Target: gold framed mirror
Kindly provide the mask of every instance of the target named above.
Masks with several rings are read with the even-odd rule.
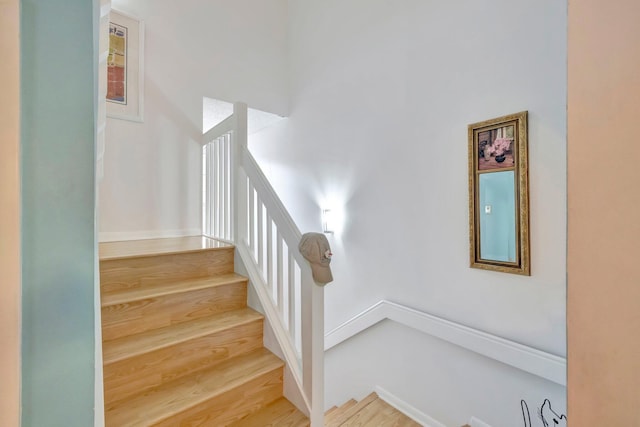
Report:
[[[468,125],[469,188],[470,262],[470,267],[530,276],[528,175],[528,165],[527,146],[528,136],[527,119],[528,113],[526,111]]]

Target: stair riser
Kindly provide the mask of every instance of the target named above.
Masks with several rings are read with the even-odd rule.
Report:
[[[193,407],[188,410],[152,425],[156,427],[195,426],[204,427],[224,427],[281,397],[283,389],[283,369],[279,368],[262,375],[240,386],[207,401]]]
[[[246,282],[241,282],[183,293],[167,295],[125,303],[102,307],[102,332],[104,341],[110,340],[168,326],[173,324],[205,317],[215,314],[246,307],[247,295],[247,289]]]
[[[206,336],[186,341],[182,343],[116,362],[104,365],[104,374],[105,402],[109,404],[116,401],[127,398],[148,389],[207,367],[212,367],[227,359],[253,350],[262,347],[263,320],[257,320],[252,322],[231,328]]]
[[[100,270],[101,290],[103,294],[136,287],[149,286],[169,282],[201,277],[207,277],[219,274],[226,274],[234,272],[234,248],[229,248],[165,255],[107,260],[100,261]]]

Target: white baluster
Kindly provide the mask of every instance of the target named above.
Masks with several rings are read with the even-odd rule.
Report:
[[[220,237],[220,226],[219,228],[220,221],[219,221],[221,210],[220,185],[220,179],[221,175],[220,166],[220,148],[219,139],[216,139],[214,146],[214,165],[213,163],[214,172],[214,236]]]
[[[273,274],[273,222],[267,211],[266,218],[267,227],[266,232],[266,240],[267,250],[266,254],[267,274],[267,283],[270,292],[275,301],[274,291]]]
[[[276,296],[277,306],[280,316],[284,317],[284,309],[283,274],[283,244],[282,237],[277,229],[276,230],[277,239],[276,246],[277,246],[276,251],[276,287],[277,285]]]
[[[224,226],[226,205],[225,183],[226,179],[225,162],[225,156],[224,135],[219,138],[218,144],[219,154],[219,160],[218,164],[219,172],[219,224],[218,238],[225,238],[225,233]]]
[[[257,245],[258,249],[257,258],[257,262],[260,269],[264,279],[264,274],[265,270],[264,265],[264,241],[263,234],[264,236],[263,219],[263,206],[262,201],[259,195],[256,197],[257,203]]]
[[[290,250],[289,249],[288,258],[288,281],[287,285],[288,297],[288,325],[290,337],[292,338],[294,345],[297,350],[296,339],[296,335],[295,300],[295,261]]]
[[[230,133],[225,135],[226,155],[225,159],[226,165],[226,188],[225,190],[227,195],[225,205],[226,203],[226,222],[225,226],[226,230],[226,239],[232,241],[233,241],[233,223],[234,201],[234,197],[232,192],[234,177],[232,163],[232,154],[231,137]]]
[[[254,260],[256,259],[255,248],[255,234],[254,236],[255,228],[255,218],[256,214],[255,209],[255,201],[254,199],[255,195],[255,191],[250,182],[249,185],[249,247],[254,258]]]

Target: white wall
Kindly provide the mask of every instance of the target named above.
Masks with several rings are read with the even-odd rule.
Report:
[[[103,238],[115,238],[200,232],[200,179],[201,149],[199,144],[202,131],[202,96],[232,101],[246,101],[254,107],[285,115],[288,107],[286,92],[286,0],[253,1],[249,0],[176,1],[162,0],[113,0],[112,8],[134,15],[146,22],[144,124],[108,118],[104,166],[104,178],[100,190],[100,230]]]
[[[303,232],[320,229],[320,207],[332,199],[333,209],[345,211],[344,223],[332,238],[334,283],[326,288],[326,330],[330,330],[383,298],[558,355],[565,355],[566,229],[566,2],[551,0],[437,2],[420,0],[325,0],[180,2],[139,0],[113,0],[113,7],[142,17],[147,23],[145,124],[109,119],[104,181],[101,191],[102,232],[169,231],[199,227],[197,211],[199,177],[193,171],[199,163],[200,97],[245,101],[251,107],[288,115],[289,119],[253,136],[249,145]],[[531,235],[531,278],[468,268],[467,124],[523,110],[529,110]],[[452,373],[464,363],[490,364],[469,353],[450,357],[422,334],[399,332],[386,326],[370,331],[379,345],[363,365],[359,356],[358,339],[343,344],[328,354],[327,389],[336,391],[338,382],[345,397],[360,391],[357,381],[349,382],[348,371],[368,367],[364,375],[379,380],[411,402],[420,401],[416,386],[397,383],[377,374],[378,366],[393,366],[399,379],[421,381],[438,368]],[[448,406],[434,401],[433,408],[457,419],[474,411],[473,400],[484,390],[475,378],[468,389]],[[515,400],[526,382],[536,395],[552,394],[560,400],[563,392],[528,375],[508,383],[509,369],[496,377]],[[427,364],[412,356],[399,362],[383,352],[397,344],[402,355],[412,348],[414,339]],[[454,392],[443,377],[432,385],[448,398]],[[511,415],[506,412],[496,416],[500,422]],[[339,370],[330,359],[343,360]]]
[[[331,238],[335,282],[326,288],[326,330],[330,330],[383,298],[555,354],[565,356],[566,238],[566,3],[553,0],[458,2],[369,0],[325,1],[289,1],[291,100],[289,119],[250,141],[250,147],[303,232],[320,229],[320,209],[327,199],[346,214],[342,230]],[[531,278],[468,268],[467,124],[528,109],[529,115]],[[368,369],[363,376],[377,377],[377,366],[390,363],[384,351],[399,343],[386,329],[374,332],[381,351],[362,353],[355,344],[345,344],[328,355],[343,364],[327,364],[328,400],[333,390],[343,389],[344,398],[358,387],[348,382],[350,370]],[[434,370],[429,361],[438,357],[450,373],[473,355],[450,358],[422,342],[426,366],[413,357],[392,365],[401,379],[425,378]],[[457,398],[470,402],[483,392],[473,380],[469,389]],[[440,380],[431,385],[450,398],[454,390]],[[397,381],[392,392],[418,389]],[[469,407],[459,406],[449,416],[462,415]],[[547,384],[530,381],[542,395]],[[411,351],[413,344],[400,347],[400,353]],[[370,359],[367,364],[352,353]],[[418,394],[406,397],[418,402]]]
[[[326,385],[327,406],[341,404],[353,397],[360,399],[378,387],[388,391],[426,416],[439,422],[445,426],[462,426],[474,417],[494,427],[524,426],[521,404],[522,399],[526,400],[531,417],[531,427],[543,426],[536,412],[545,399],[549,399],[554,410],[559,413],[566,413],[566,388],[562,386],[485,357],[391,321],[386,320],[327,352],[325,360],[329,380]],[[330,380],[341,377],[341,381]]]
[[[507,0],[446,2],[372,0],[290,1],[291,112],[289,119],[253,138],[249,145],[303,232],[320,229],[320,206],[325,199],[334,199],[345,212],[343,230],[332,237],[334,283],[327,287],[327,331],[381,299],[387,299],[559,355],[565,355],[566,142],[566,4],[555,0],[511,2]],[[532,277],[524,277],[468,268],[467,124],[522,110],[529,110]]]

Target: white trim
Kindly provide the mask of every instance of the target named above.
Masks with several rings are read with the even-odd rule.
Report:
[[[202,145],[205,145],[224,135],[233,131],[234,129],[234,117],[231,115],[204,133],[201,142]]]
[[[194,236],[202,235],[202,231],[199,229],[186,229],[182,230],[151,230],[122,232],[99,232],[99,242],[127,241],[130,240],[141,240],[163,238]]]
[[[422,412],[416,408],[379,386],[375,386],[375,391],[381,399],[393,407],[418,423],[425,427],[446,427],[446,425],[436,420],[430,416]]]
[[[477,418],[473,417],[472,417],[469,422],[469,425],[472,427],[492,427],[492,426],[485,422]]]
[[[566,358],[555,355],[496,336],[404,306],[386,300],[382,300],[372,306],[336,328],[325,335],[325,351],[385,319],[389,319],[482,355],[501,362],[561,385],[566,386],[566,373],[567,365]]]
[[[387,318],[386,314],[385,305],[386,301],[382,300],[368,308],[329,332],[325,333],[325,351],[330,349],[335,346]]]

